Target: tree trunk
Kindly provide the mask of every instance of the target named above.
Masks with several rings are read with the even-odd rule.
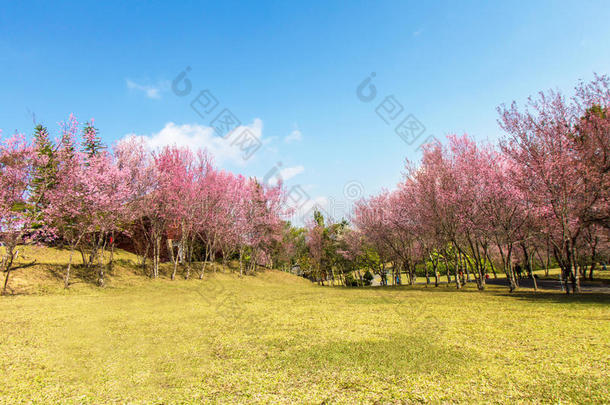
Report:
[[[589,270],[589,280],[593,281],[593,272],[596,265],[595,259],[593,259],[593,261]]]
[[[534,274],[533,267],[533,255],[530,255],[529,258],[529,266],[531,270],[530,275],[531,273],[532,282],[533,280],[534,291],[537,291],[538,287],[537,286],[537,282],[536,278]]]
[[[187,264],[185,272],[185,280],[188,280],[190,276],[190,272],[191,268],[190,263],[187,263]]]
[[[550,258],[550,238],[547,238],[546,260],[545,265],[545,276],[547,277],[549,276]]]
[[[14,253],[14,246],[6,246],[5,248],[7,253],[3,259],[4,265],[4,270],[6,274],[3,286],[2,295],[6,295],[8,287],[8,283],[12,265],[15,256]]]
[[[459,268],[460,266],[458,253],[456,248],[455,261],[456,259],[455,272],[455,276],[456,288],[459,289],[461,288],[461,281],[459,273]]]
[[[509,292],[511,292],[511,293],[516,289],[516,285],[514,279],[514,275],[512,269],[512,265],[509,260],[505,265],[505,273],[507,277],[507,279],[509,283]]]
[[[4,282],[3,286],[2,295],[6,295],[7,290],[8,288],[8,284],[10,272],[9,266],[8,265],[5,269],[5,273],[6,273]]]
[[[473,265],[477,268],[473,269],[473,273],[475,274],[475,280],[477,284],[477,288],[480,290],[484,290],[485,288],[485,276],[482,267],[485,263],[480,263]]]
[[[243,250],[241,247],[239,250],[239,259],[240,273],[240,277],[244,276],[243,275],[243,260],[242,262],[243,254]]]
[[[104,270],[103,259],[105,248],[105,243],[104,241],[99,252],[99,276],[98,283],[100,287],[104,287],[105,283],[105,274]]]
[[[410,268],[410,285],[412,285],[412,286],[416,284],[417,275],[416,272],[416,263],[413,263],[413,266],[409,266]]]
[[[105,285],[105,277],[103,265],[103,260],[100,260],[99,272],[99,276],[98,283],[100,287],[104,287]]]
[[[443,255],[443,258],[446,268],[447,286],[448,287],[450,286],[451,280],[449,267],[449,263],[447,258],[446,255]]]
[[[83,248],[82,247],[78,249],[81,255],[82,260],[82,264],[87,268],[88,268],[88,262],[86,256],[86,255]]]
[[[156,254],[155,273],[155,278],[159,277],[160,257],[161,241],[161,237],[157,237],[156,244]]]
[[[470,278],[470,274],[469,259],[465,256],[467,256],[465,253],[460,255],[463,269],[464,267],[464,271],[466,278],[466,283],[470,282],[471,276]]]
[[[146,275],[146,261],[150,247],[150,244],[147,239],[146,245],[145,249],[144,254],[142,257],[141,266],[142,270]]]
[[[204,260],[202,264],[202,270],[199,276],[200,281],[202,279],[203,279],[205,272],[206,264],[207,262],[204,257]]]
[[[154,279],[156,274],[157,264],[158,266],[157,259],[157,239],[156,236],[152,243],[153,251],[153,264],[150,277]]]
[[[2,295],[6,295],[6,294],[8,283],[10,272],[9,270],[5,270],[6,273],[3,288]]]
[[[171,274],[171,279],[172,281],[176,279],[175,278],[177,270],[177,266],[178,262],[177,257],[176,259],[173,264],[174,264],[173,269],[172,276]]]
[[[490,256],[489,255],[488,248],[486,245],[485,250],[485,255],[487,259],[490,264],[492,270],[493,276],[494,274],[494,279],[497,279],[497,275],[495,267],[493,261],[492,261]]]
[[[110,248],[110,256],[108,268],[112,275],[113,267],[114,248],[115,247],[114,238],[114,230],[111,235],[112,241]]]
[[[169,255],[173,265],[173,270],[171,276],[171,280],[174,282],[177,269],[177,262],[178,258],[174,256],[173,242],[172,238],[171,240],[169,237],[166,241]]]
[[[569,250],[570,256],[570,269],[572,282],[573,292],[576,293],[580,293],[580,280],[577,265],[576,255],[573,241],[571,241]]]
[[[513,292],[518,286],[515,275],[514,270],[512,266],[512,247],[510,244],[506,255],[505,270],[507,277],[509,281],[509,292]]]
[[[563,292],[566,292],[566,294],[569,294],[569,287],[567,282],[566,271],[565,269],[562,265],[560,268],[559,279],[560,285]]]
[[[69,282],[71,270],[71,266],[72,262],[74,249],[72,248],[70,251],[69,260],[67,270],[64,279],[64,288],[67,289],[69,288]]]

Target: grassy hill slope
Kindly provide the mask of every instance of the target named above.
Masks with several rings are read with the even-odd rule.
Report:
[[[63,281],[70,253],[67,249],[52,248],[41,246],[25,246],[20,248],[21,251],[16,264],[23,264],[35,261],[35,265],[11,272],[9,284],[13,294],[29,294],[70,293],[63,290]],[[114,252],[113,266],[111,271],[106,270],[106,285],[110,288],[122,288],[149,282],[148,274],[138,265],[139,261],[136,255],[117,248]],[[83,291],[97,288],[97,270],[96,265],[89,268],[84,267],[80,252],[75,252],[73,256],[73,263],[71,273],[71,291]],[[160,280],[169,279],[173,268],[172,263],[161,263],[160,268]],[[217,263],[212,266],[208,264],[205,271],[229,271]],[[184,267],[178,266],[178,277],[183,277]],[[198,278],[195,272],[200,264],[194,263],[197,268],[192,270],[191,277]],[[110,252],[105,252],[105,263],[109,262]],[[150,272],[151,262],[148,260],[147,264]]]
[[[0,403],[125,403],[230,403],[320,403],[452,401],[483,402],[608,402],[610,398],[610,296],[590,294],[568,298],[560,293],[522,293],[510,295],[502,288],[491,287],[483,293],[469,289],[410,287],[362,288],[320,287],[285,273],[268,271],[241,278],[231,273],[210,273],[202,280],[150,280],[136,274],[128,266],[118,267],[107,288],[101,289],[83,281],[67,292],[58,287],[50,294],[0,297]],[[61,264],[63,252],[47,252],[48,266]],[[21,276],[25,285],[33,285],[33,274],[44,273],[43,267]]]

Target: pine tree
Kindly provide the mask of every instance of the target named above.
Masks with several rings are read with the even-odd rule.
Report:
[[[87,156],[94,156],[98,154],[100,150],[105,148],[99,136],[98,129],[93,126],[93,120],[90,122],[86,122],[83,131],[83,139],[84,137],[83,146],[83,151],[89,155]]]
[[[30,215],[33,217],[34,229],[41,228],[44,224],[43,211],[49,203],[45,196],[46,191],[53,187],[56,179],[57,169],[57,161],[54,146],[49,136],[47,128],[39,124],[35,128],[34,137],[34,153],[36,157],[33,162],[33,180],[32,178],[29,206]]]

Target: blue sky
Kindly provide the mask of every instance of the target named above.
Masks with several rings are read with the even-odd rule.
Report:
[[[275,167],[282,170],[288,188],[299,186],[308,198],[339,214],[357,196],[393,187],[400,179],[405,158],[418,159],[417,147],[427,136],[466,132],[479,139],[492,141],[502,136],[496,122],[496,107],[552,87],[570,92],[579,79],[591,79],[594,73],[610,73],[610,8],[607,1],[561,2],[327,2],[98,2],[3,2],[0,11],[0,67],[2,86],[0,97],[0,129],[32,133],[32,115],[57,132],[57,123],[73,112],[82,122],[92,117],[108,145],[130,134],[145,136],[154,145],[175,142],[213,149],[221,167],[262,178]],[[227,107],[263,144],[246,162],[237,145],[214,134],[209,125],[215,115]],[[410,114],[425,127],[425,132],[409,145],[394,132],[395,126]],[[201,118],[189,105],[206,88],[219,102],[209,117]],[[388,125],[375,111],[388,95],[402,106],[402,112]],[[357,98],[356,87],[372,73],[377,96],[368,103]],[[180,97],[172,91],[172,81],[189,66],[190,94]]]

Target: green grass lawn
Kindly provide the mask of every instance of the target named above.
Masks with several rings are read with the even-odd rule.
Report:
[[[446,287],[324,288],[287,274],[270,271],[242,278],[226,273],[211,274],[201,280],[153,280],[124,276],[122,285],[117,275],[105,289],[79,283],[70,291],[57,290],[34,295],[0,297],[0,401],[4,403],[144,403],[309,403],[514,402],[610,403],[610,296],[589,294],[569,298],[560,293],[520,293],[509,295],[504,288],[490,286],[486,292]]]

